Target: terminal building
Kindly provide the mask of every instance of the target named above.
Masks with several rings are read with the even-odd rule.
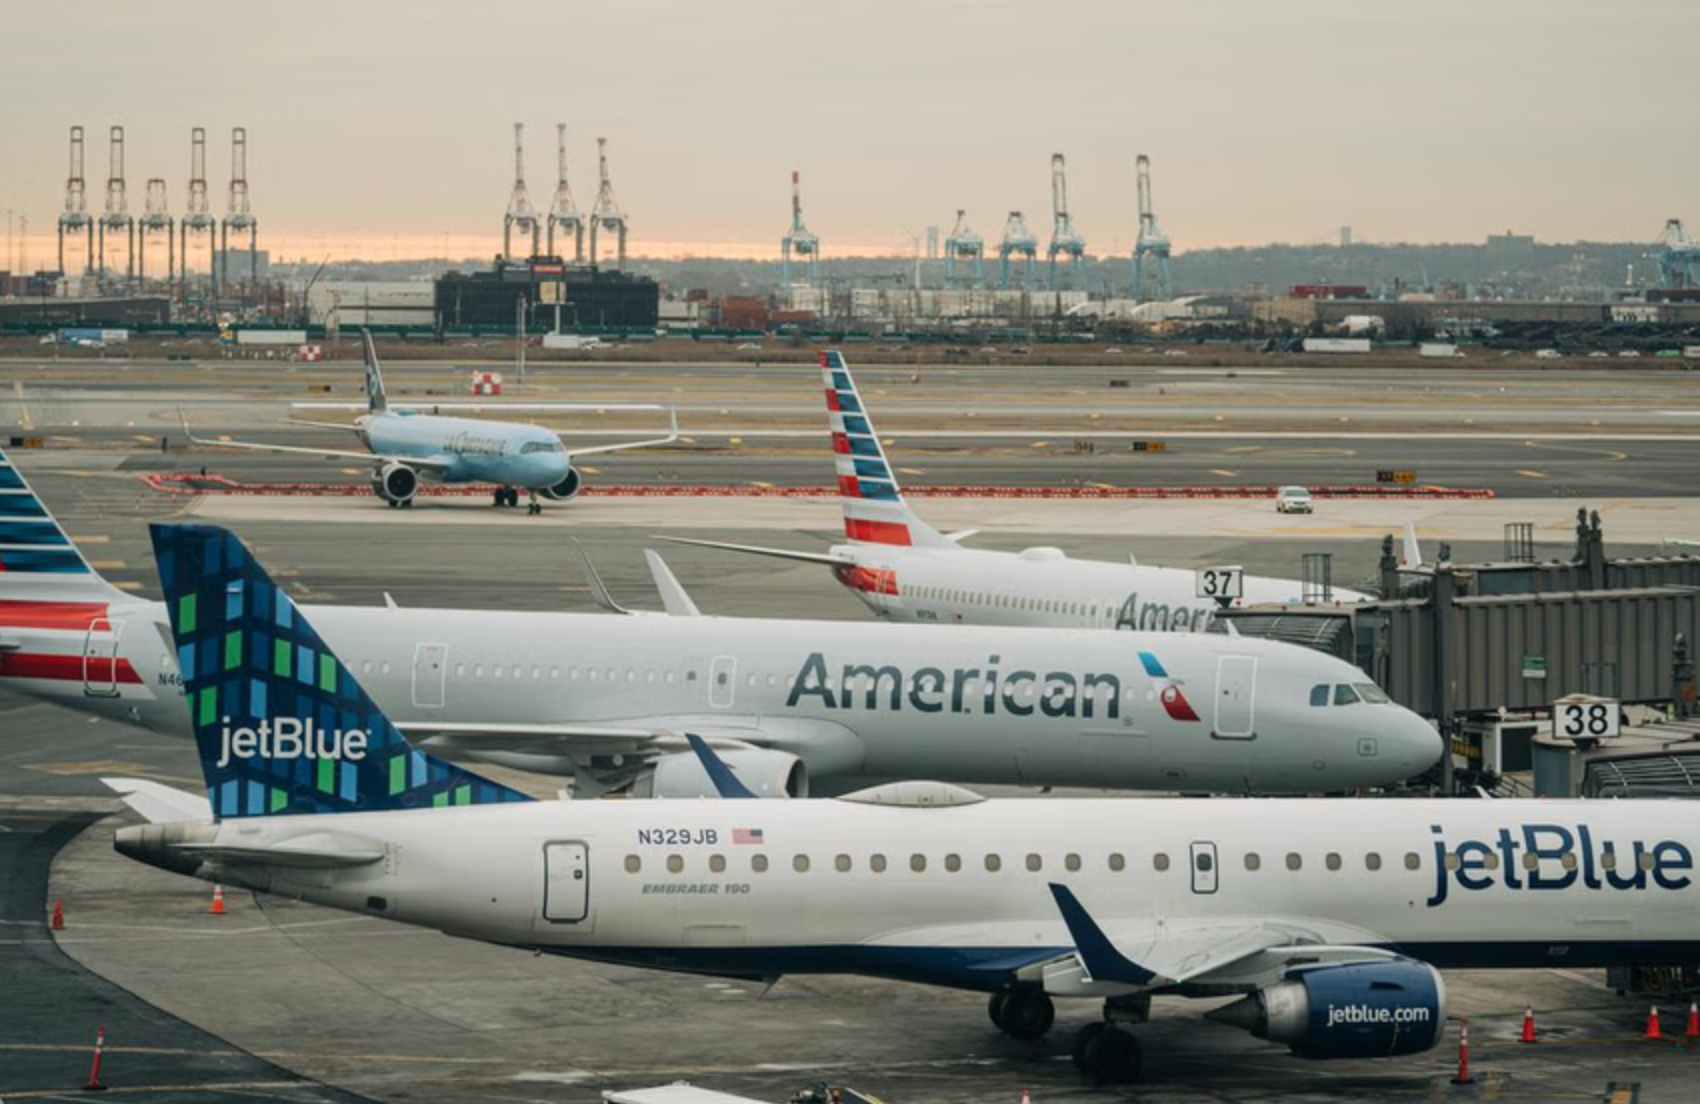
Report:
[[[634,329],[653,331],[659,318],[659,285],[655,280],[635,274],[567,264],[559,258],[539,256],[525,261],[497,260],[492,270],[469,273],[450,271],[435,282],[434,311],[438,333],[498,328],[512,331],[523,317],[527,330]]]

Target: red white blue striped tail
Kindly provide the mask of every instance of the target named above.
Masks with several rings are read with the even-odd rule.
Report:
[[[109,601],[115,599],[133,601],[100,578],[5,453],[0,451],[0,601],[27,601],[36,599]]]
[[[854,542],[923,547],[955,547],[952,541],[917,518],[907,507],[881,444],[841,353],[832,349],[819,354],[847,538]]]

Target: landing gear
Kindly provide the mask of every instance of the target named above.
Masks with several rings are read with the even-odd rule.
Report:
[[[994,1025],[1013,1038],[1028,1040],[1040,1038],[1050,1030],[1055,1020],[1054,1004],[1041,988],[1031,985],[1024,985],[994,993],[988,1003],[988,1014]]]
[[[1138,1079],[1142,1068],[1142,1052],[1138,1039],[1113,1022],[1097,1022],[1086,1025],[1078,1032],[1073,1049],[1073,1060],[1082,1077],[1094,1084],[1109,1084],[1130,1082]]]
[[[518,489],[498,486],[495,491],[493,505],[497,507],[517,507],[519,503]]]
[[[529,493],[527,512],[528,516],[536,516],[541,514],[542,510],[540,502],[536,491],[532,489]],[[517,491],[513,492],[516,497],[516,506],[517,504]]]

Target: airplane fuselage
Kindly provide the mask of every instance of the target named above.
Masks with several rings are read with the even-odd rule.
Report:
[[[333,849],[381,851],[384,859],[327,871],[231,862],[201,874],[491,942],[638,965],[756,977],[844,971],[987,991],[1039,977],[1037,966],[1066,955],[1074,945],[1048,887],[1066,885],[1112,937],[1129,944],[1191,925],[1271,924],[1291,931],[1293,942],[1391,949],[1441,967],[1593,967],[1623,963],[1700,963],[1695,859],[1700,829],[1693,807],[1683,802],[1384,801],[1367,814],[1361,803],[1311,800],[1046,800],[1006,800],[926,808],[828,802],[714,801],[566,803],[249,819],[198,830],[198,841],[240,844],[252,851],[299,838]],[[169,866],[157,828],[121,829],[120,851]],[[1058,994],[1091,995],[1090,980],[1047,974],[1044,983]]]
[[[484,482],[533,490],[555,487],[566,479],[571,469],[570,459],[556,434],[539,426],[435,415],[390,413],[362,415],[355,423],[361,440],[376,454],[404,459],[410,457],[443,465],[439,468],[421,469],[422,473],[447,483]]]
[[[1394,782],[1428,769],[1440,752],[1440,740],[1424,720],[1393,704],[1338,700],[1332,688],[1370,683],[1357,668],[1306,648],[1247,638],[962,627],[917,630],[872,623],[376,608],[329,606],[304,610],[384,710],[405,726],[614,726],[635,734],[697,732],[797,755],[823,791],[869,779],[927,776],[974,783],[1311,793]],[[178,658],[163,646],[164,606],[138,601],[86,609],[57,627],[9,630],[20,650],[0,654],[0,685],[164,731],[188,733]],[[589,740],[605,758],[646,754],[646,739],[614,733]]]

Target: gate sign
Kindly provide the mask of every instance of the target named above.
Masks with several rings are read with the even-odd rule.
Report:
[[[1555,701],[1552,707],[1553,733],[1556,738],[1588,741],[1616,737],[1620,734],[1620,704],[1617,700],[1577,695]]]
[[[1239,566],[1213,566],[1200,568],[1195,571],[1195,593],[1198,598],[1228,601],[1240,599],[1243,594],[1243,568]]]

